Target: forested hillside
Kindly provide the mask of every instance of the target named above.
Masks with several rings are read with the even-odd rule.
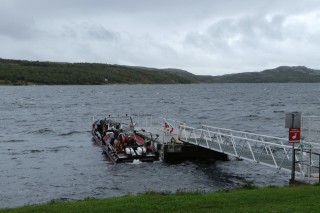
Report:
[[[210,78],[210,82],[215,83],[320,83],[320,70],[316,70],[312,69],[302,66],[295,66],[291,67],[287,66],[281,66],[274,69],[270,69],[259,72],[251,72],[232,74],[227,75],[217,76]]]
[[[50,85],[69,84],[112,84],[117,83],[136,84],[134,83],[149,84],[157,83],[159,84],[192,83],[199,83],[199,81],[190,74],[192,76],[182,76],[168,70],[155,69],[151,68],[135,67],[117,65],[90,63],[64,63],[48,62],[28,61],[16,60],[0,59],[0,84],[46,84]]]
[[[261,72],[250,72],[224,75],[220,76],[211,76],[195,75],[184,70],[174,69],[162,69],[117,65],[93,63],[69,63],[47,62],[32,61],[18,60],[0,59],[0,84],[9,84],[22,85],[35,84],[58,85],[88,85],[119,84],[179,84],[202,83],[290,83],[294,82],[303,83],[316,83],[320,82],[320,71],[301,66],[290,67],[284,65],[274,69],[265,70]]]

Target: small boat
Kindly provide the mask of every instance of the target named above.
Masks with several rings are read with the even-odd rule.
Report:
[[[152,162],[159,159],[159,154],[158,150],[160,150],[160,143],[157,142],[159,135],[155,135],[142,129],[140,130],[135,130],[135,125],[132,120],[131,116],[115,117],[110,117],[110,116],[100,120],[94,120],[92,126],[92,134],[93,140],[99,144],[110,160],[114,164],[121,162],[132,162],[135,160],[139,160],[143,162]]]

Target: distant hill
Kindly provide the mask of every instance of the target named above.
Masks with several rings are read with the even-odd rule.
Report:
[[[316,70],[312,69],[302,66],[295,66],[291,67],[287,66],[281,66],[274,69],[270,69],[259,72],[248,72],[244,73],[232,74],[211,77],[209,80],[212,83],[288,83],[292,82],[299,83],[320,83],[320,70]]]
[[[0,84],[14,84],[18,85],[35,84],[62,85],[73,84],[77,84],[81,85],[85,84],[89,85],[114,84],[180,84],[201,83],[193,74],[188,73],[181,75],[171,70],[129,66],[93,63],[66,63],[48,62],[30,61],[20,60],[0,59]]]
[[[93,63],[70,63],[48,62],[2,59],[0,58],[0,84],[12,84],[21,85],[36,84],[59,85],[92,85],[115,84],[180,84],[203,83],[276,83],[303,82],[311,83],[320,82],[320,70],[315,70],[300,66],[293,67],[283,66],[273,69],[265,70],[261,72],[252,72],[233,74],[218,76],[211,76],[195,75],[184,70],[171,68],[161,69],[133,66],[117,65]]]

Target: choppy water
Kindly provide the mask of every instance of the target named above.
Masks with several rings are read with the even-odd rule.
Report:
[[[258,185],[287,185],[290,174],[283,172],[275,173],[274,169],[234,159],[226,162],[216,161],[188,161],[175,164],[168,164],[163,162],[147,163],[119,164],[115,166],[108,163],[100,148],[91,141],[90,128],[93,114],[149,114],[182,120],[193,126],[204,124],[276,136],[286,137],[286,130],[284,126],[284,113],[288,111],[300,111],[305,115],[319,115],[320,91],[320,84],[202,84],[198,85],[127,85],[91,86],[0,86],[0,207],[7,207],[44,202],[54,199],[82,199],[90,196],[99,197],[107,197],[142,192],[146,190],[165,191],[188,190],[204,190],[209,191],[236,187],[248,182]]]

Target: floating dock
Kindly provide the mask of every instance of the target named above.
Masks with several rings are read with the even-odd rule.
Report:
[[[218,152],[204,148],[200,146],[198,146],[184,142],[180,140],[176,140],[175,142],[170,142],[166,144],[163,144],[160,153],[161,158],[163,161],[172,162],[182,160],[203,159],[213,159],[224,160],[228,160],[228,155],[224,153]]]

